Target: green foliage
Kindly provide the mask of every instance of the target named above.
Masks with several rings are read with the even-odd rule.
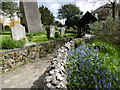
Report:
[[[12,38],[6,38],[2,40],[2,44],[1,45],[3,46],[0,46],[2,49],[7,49],[20,48],[24,46],[25,42],[25,40],[20,40],[16,41],[11,39]]]
[[[47,38],[50,39],[50,26],[48,24],[45,28],[47,34]]]
[[[8,2],[2,2],[1,6],[2,6],[1,10],[4,12],[2,14],[6,16],[9,16],[10,18],[14,16],[14,13],[18,11],[17,7],[17,3],[12,1]]]
[[[76,40],[75,43],[75,48],[76,48],[80,45],[84,44],[84,41],[80,40]]]
[[[102,56],[102,55],[99,50],[100,49],[94,49],[94,47],[89,47],[85,45],[80,45],[80,46],[75,49],[76,50],[71,50],[69,51],[68,64],[67,63],[68,71],[68,75],[67,79],[68,83],[68,87],[70,90],[84,88],[94,88],[98,89],[111,88],[120,88],[120,80],[119,82],[120,76],[120,72],[119,68],[120,59],[115,59],[107,54]]]
[[[108,17],[104,22],[102,21],[96,22],[92,24],[89,24],[90,29],[91,33],[94,33],[95,34],[97,38],[99,38],[103,40],[112,42],[116,44],[120,44],[120,20],[118,19],[113,19],[112,17]]]
[[[16,40],[15,47],[16,48],[21,48],[25,45],[26,41],[24,40],[18,40],[17,42]]]
[[[28,40],[31,41],[32,41],[33,37],[33,34],[28,34],[26,35]]]
[[[33,33],[33,36],[37,36],[44,35],[46,34],[43,32],[39,32],[37,33]]]
[[[72,17],[76,15],[82,15],[82,11],[80,11],[79,7],[78,7],[74,4],[64,4],[66,5],[62,5],[60,9],[58,9],[58,18],[63,19],[67,18],[67,19]]]
[[[61,22],[57,21],[55,21],[54,24],[55,26],[62,27],[63,26]]]
[[[76,26],[76,24],[82,15],[84,13],[78,8],[80,7],[78,7],[74,4],[64,4],[66,5],[62,5],[58,10],[58,18],[61,19],[67,19],[65,23],[69,28],[71,26],[74,27],[75,24]]]
[[[54,17],[52,13],[47,7],[41,6],[40,8],[39,6],[39,11],[41,15],[41,18],[42,24],[47,25],[52,25],[54,22]]]
[[[55,38],[59,38],[60,36],[60,31],[56,30],[58,31],[55,31]]]

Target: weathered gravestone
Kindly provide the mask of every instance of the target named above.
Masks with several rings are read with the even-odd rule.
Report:
[[[27,31],[27,32],[32,33],[40,32],[44,32],[44,30],[42,28],[41,22],[41,18],[38,7],[37,2],[37,0],[34,0],[34,2],[29,2],[29,0],[26,1],[22,0],[21,0],[20,5],[20,12],[23,13],[23,17],[21,17],[21,24],[25,26]]]
[[[3,25],[4,24],[0,23],[0,35],[2,33],[3,29]]]
[[[62,27],[61,30],[61,36],[64,36],[65,34],[65,27]]]
[[[15,24],[12,28],[11,32],[12,30],[12,39],[15,40],[26,39],[25,27],[24,27],[20,24]]]
[[[54,38],[55,36],[55,26],[50,26],[50,38]]]

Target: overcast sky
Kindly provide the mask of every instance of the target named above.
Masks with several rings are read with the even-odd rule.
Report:
[[[62,5],[70,3],[76,4],[76,7],[77,5],[80,9],[81,10],[85,13],[86,11],[90,11],[91,13],[91,10],[94,10],[103,5],[107,3],[109,3],[109,1],[107,0],[65,0],[67,1],[63,0],[38,0],[38,5],[41,6],[43,5],[49,8],[49,10],[53,13],[56,18],[57,16],[57,12],[58,10],[61,6]],[[110,0],[112,1],[114,0]]]

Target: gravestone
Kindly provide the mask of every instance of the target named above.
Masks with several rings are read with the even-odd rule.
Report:
[[[55,26],[50,26],[50,38],[54,38],[55,36]]]
[[[61,30],[61,36],[64,36],[65,34],[65,27],[62,27]]]
[[[0,35],[2,33],[3,29],[3,25],[4,24],[0,23]]]
[[[34,2],[26,2],[23,0],[21,0],[20,5],[20,12],[24,14],[23,15],[21,18],[21,24],[25,26],[27,31],[27,32],[32,33],[40,32],[44,32],[43,28],[42,30],[41,18],[38,7],[37,2],[37,0],[34,0]]]
[[[11,32],[12,30],[12,39],[15,40],[26,39],[25,27],[24,27],[20,24],[15,24],[12,28]]]

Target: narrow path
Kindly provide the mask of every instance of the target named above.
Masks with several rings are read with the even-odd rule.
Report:
[[[1,78],[2,76],[2,88],[43,88],[43,76],[45,71],[50,64],[50,63],[54,56],[54,54],[49,54],[45,57],[41,58],[38,60],[32,63],[30,63],[20,67],[17,69],[2,75],[0,75]]]

